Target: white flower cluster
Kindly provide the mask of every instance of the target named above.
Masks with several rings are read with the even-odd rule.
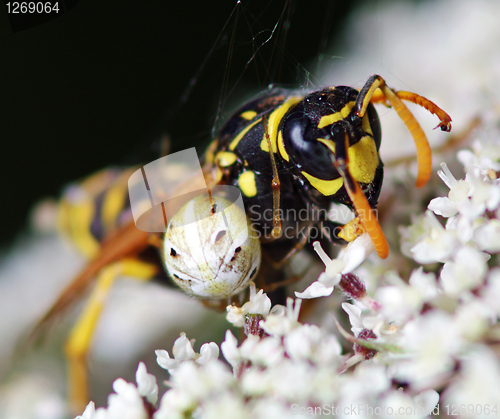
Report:
[[[96,409],[94,402],[90,402],[82,415],[75,419],[108,419],[112,418],[129,419],[147,419],[149,416],[146,409],[146,403],[156,403],[158,396],[158,389],[156,377],[148,373],[145,364],[140,362],[136,374],[136,378],[137,386],[120,378],[113,383],[113,389],[115,392],[108,397],[108,407]]]
[[[341,355],[341,347],[336,337],[315,325],[301,324],[298,320],[300,302],[289,299],[286,307],[276,307],[261,324],[268,336],[261,338],[251,334],[241,345],[229,329],[221,346],[223,355],[232,368],[218,358],[218,347],[213,342],[202,346],[203,356],[194,352],[191,342],[183,333],[174,344],[174,360],[164,351],[157,351],[158,363],[170,372],[169,390],[165,392],[157,409],[153,408],[158,392],[155,378],[146,371],[144,364],[140,364],[136,376],[137,386],[118,378],[113,386],[116,393],[109,396],[108,407],[95,409],[94,402],[90,403],[82,416],[76,419],[147,418],[161,419],[172,418],[278,418],[294,417],[298,414],[306,415],[311,406],[321,407],[325,413],[330,409],[341,411],[369,409],[376,399],[380,409],[408,408],[421,412],[421,417],[425,417],[436,405],[438,397],[434,391],[426,391],[413,397],[391,388],[391,381],[382,365],[370,364],[360,365],[354,374],[341,374],[345,366],[345,356]],[[257,301],[268,297],[260,295]]]
[[[379,288],[375,295],[385,316],[401,323],[401,344],[410,357],[393,365],[395,376],[417,388],[431,387],[444,389],[443,396],[446,403],[500,406],[500,361],[488,343],[495,340],[494,335],[500,314],[500,269],[499,265],[500,241],[500,141],[494,140],[473,143],[473,150],[463,150],[458,153],[458,159],[465,168],[465,179],[457,180],[444,162],[438,174],[449,189],[448,197],[435,198],[431,201],[425,214],[414,218],[412,226],[401,229],[403,252],[420,264],[430,264],[431,272],[425,273],[422,268],[413,272],[408,285],[395,276],[391,285]],[[478,412],[463,412],[463,417],[476,417]],[[443,226],[436,215],[447,220]],[[480,379],[475,378],[480,371],[484,376]]]
[[[199,354],[194,351],[192,342],[183,333],[174,343],[173,358],[164,350],[156,351],[158,364],[170,373],[168,387],[157,407],[158,388],[156,380],[141,363],[137,372],[137,386],[118,379],[114,384],[115,393],[109,396],[108,407],[96,409],[91,402],[81,419],[128,418],[280,418],[326,414],[361,417],[385,416],[426,417],[442,404],[468,407],[459,411],[461,417],[489,417],[500,409],[500,362],[490,343],[496,342],[500,315],[500,269],[497,265],[500,246],[500,142],[484,144],[476,141],[472,151],[460,151],[458,157],[466,171],[465,180],[457,180],[444,163],[439,175],[450,190],[448,196],[431,200],[427,213],[415,217],[411,226],[402,229],[402,251],[423,266],[414,269],[406,283],[395,271],[385,272],[378,286],[368,295],[361,280],[351,273],[373,250],[370,239],[362,237],[349,246],[337,259],[331,260],[318,244],[314,247],[327,267],[317,281],[297,297],[312,298],[330,295],[336,286],[349,291],[354,304],[343,303],[342,308],[348,315],[353,335],[348,334],[335,319],[338,330],[344,338],[354,344],[354,350],[344,353],[337,336],[331,328],[298,322],[302,299],[287,299],[287,307],[272,305],[267,295],[251,286],[250,301],[240,308],[229,305],[227,320],[241,328],[254,316],[261,333],[250,334],[241,342],[228,330],[221,348],[225,361],[219,359],[219,347],[213,342],[202,345]],[[447,219],[443,226],[437,215]]]

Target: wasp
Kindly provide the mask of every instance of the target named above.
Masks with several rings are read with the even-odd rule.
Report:
[[[274,91],[243,106],[223,127],[206,155],[206,167],[213,170],[215,182],[238,186],[241,190],[249,216],[264,243],[294,238],[301,223],[331,225],[325,214],[332,203],[346,204],[358,216],[345,226],[336,225],[330,235],[331,241],[341,245],[350,242],[365,231],[369,234],[380,257],[385,259],[389,251],[387,242],[374,214],[383,181],[383,164],[379,154],[381,131],[379,119],[373,103],[387,103],[394,108],[411,133],[417,148],[418,172],[415,187],[423,187],[430,178],[432,167],[431,151],[425,134],[402,100],[410,101],[423,107],[440,118],[439,127],[445,131],[451,131],[451,118],[431,101],[414,93],[402,91],[394,92],[379,75],[371,76],[360,91],[344,85],[304,94],[287,91]],[[296,217],[301,213],[307,216]]]
[[[242,292],[251,281],[257,281],[262,252],[274,258],[276,248],[285,244],[285,261],[304,245],[312,228],[326,230],[329,240],[339,245],[351,242],[367,231],[379,256],[384,259],[389,253],[388,243],[374,213],[383,182],[383,164],[379,154],[381,131],[379,119],[373,104],[381,103],[392,107],[407,127],[416,145],[418,166],[416,187],[424,187],[431,175],[431,150],[424,132],[403,101],[415,103],[437,116],[441,130],[451,131],[451,117],[428,99],[411,92],[391,90],[379,75],[369,77],[360,91],[344,85],[311,92],[276,89],[268,91],[243,106],[228,119],[209,146],[201,162],[208,193],[193,198],[177,209],[161,236],[138,230],[131,215],[126,180],[137,168],[115,173],[104,171],[78,187],[79,200],[64,198],[61,205],[63,226],[89,258],[89,263],[64,291],[34,329],[38,334],[63,310],[70,306],[88,287],[93,286],[93,291],[81,317],[71,333],[65,348],[69,361],[70,399],[79,406],[85,405],[88,397],[85,359],[103,302],[103,297],[119,274],[150,280],[167,271],[166,283],[174,282],[187,293],[205,299],[224,299]],[[336,202],[348,206],[357,216],[344,226],[328,219],[327,210]],[[244,211],[213,191],[220,185],[233,186],[241,192]]]

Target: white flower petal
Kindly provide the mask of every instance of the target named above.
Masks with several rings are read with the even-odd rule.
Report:
[[[455,253],[453,261],[445,263],[440,276],[443,287],[446,293],[453,295],[457,295],[461,292],[469,290],[474,288],[481,284],[487,269],[487,262],[489,255],[471,248],[467,246],[463,246]]]
[[[149,402],[155,404],[158,398],[158,390],[157,381],[155,376],[147,372],[146,365],[142,362],[140,362],[137,369],[136,374],[136,378],[137,386],[139,393],[142,397],[146,397]]]
[[[321,273],[318,279],[318,281],[326,287],[333,287],[337,285],[340,281],[341,280],[341,276],[342,275],[338,274],[332,277],[323,272],[324,273]]]
[[[285,316],[286,314],[286,307],[282,305],[278,304],[274,306],[273,306],[270,312],[271,315],[280,316]]]
[[[432,389],[422,391],[422,392],[413,398],[414,402],[417,407],[419,407],[424,414],[426,416],[430,415],[433,410],[437,405],[439,401],[439,393]]]
[[[446,231],[431,211],[426,211],[422,224],[418,242],[410,250],[413,258],[420,263],[433,263],[438,261],[442,262],[446,261],[453,252],[458,241],[455,231]]]
[[[427,273],[423,272],[423,268],[421,267],[412,272],[410,276],[409,283],[411,287],[418,291],[423,297],[425,301],[429,301],[438,295],[438,289],[437,284],[436,277],[434,273]]]
[[[439,197],[431,200],[427,208],[432,211],[436,214],[447,218],[453,216],[457,214],[458,210],[456,203],[452,201],[446,197]]]
[[[259,314],[263,316],[267,316],[271,308],[271,301],[267,295],[263,293],[263,290],[259,290],[259,292],[255,296],[250,299],[250,301],[243,305],[242,309],[245,314]]]
[[[239,365],[242,359],[240,352],[238,348],[238,342],[236,338],[230,330],[226,330],[225,339],[221,345],[221,349],[224,357],[234,369]]]
[[[346,303],[342,303],[342,309],[348,314],[350,323],[352,327],[351,329],[356,336],[364,327],[361,318],[361,312],[362,312],[360,308],[352,304]]]
[[[478,245],[479,249],[483,250],[489,253],[500,253],[500,220],[494,219],[488,221],[481,226],[476,229],[473,234],[474,242]]]
[[[490,411],[486,414],[479,414],[474,410],[472,415],[466,417],[487,417],[492,415],[497,416],[500,399],[498,390],[500,387],[500,365],[498,361],[498,356],[489,348],[484,345],[478,345],[462,360],[460,372],[454,381],[450,384],[443,397],[445,403],[478,406],[495,409],[494,413]]]
[[[157,362],[159,366],[167,370],[175,368],[181,363],[177,360],[170,358],[169,353],[165,350],[156,350],[155,353],[157,357]]]
[[[271,368],[275,366],[283,359],[284,353],[282,342],[280,338],[272,337],[270,336],[256,341],[255,345],[250,352],[249,357],[253,364],[256,364]]]
[[[211,343],[206,343],[201,346],[200,351],[200,355],[196,360],[197,363],[202,365],[215,360],[218,359],[219,355],[219,349],[218,345],[214,342],[209,342]]]
[[[86,407],[85,410],[82,415],[76,416],[76,418],[74,419],[94,419],[96,409],[95,408],[95,403],[92,401],[90,401]]]
[[[241,307],[238,307],[234,305],[230,305],[226,307],[227,313],[226,318],[228,322],[232,324],[236,327],[243,327],[245,323],[245,315]]]
[[[286,316],[282,314],[270,314],[265,320],[260,322],[260,327],[269,335],[277,337],[282,336],[289,332],[293,327],[293,322]]]
[[[497,183],[491,187],[490,188],[489,192],[489,196],[486,202],[486,208],[490,211],[495,211],[500,205],[500,186],[497,181]]]
[[[295,292],[296,297],[303,299],[309,299],[328,296],[332,294],[334,287],[327,287],[322,283],[318,281],[314,281],[307,289],[302,292]]]
[[[423,304],[423,302],[420,293],[405,284],[401,286],[385,286],[378,289],[376,293],[376,300],[382,305],[382,312],[387,319],[398,322],[403,322],[411,318],[419,312]]]
[[[321,332],[318,326],[312,325],[303,325],[292,330],[284,339],[284,345],[288,356],[295,361],[302,361],[313,360],[314,352],[316,348],[319,344],[321,339]]]
[[[183,360],[194,359],[196,355],[194,350],[192,346],[192,342],[187,338],[185,333],[181,333],[179,338],[176,339],[173,346],[173,354],[176,360]]]
[[[147,419],[148,415],[145,409],[142,397],[140,395],[136,387],[132,384],[127,382],[120,378],[113,382],[113,389],[116,394],[110,394],[108,400],[107,417],[114,419]]]
[[[191,395],[184,391],[173,388],[167,391],[162,397],[160,404],[160,408],[154,413],[154,419],[168,419],[177,418],[181,419],[187,417],[196,405],[196,400]]]
[[[345,274],[352,272],[356,268],[365,261],[368,256],[375,251],[373,243],[367,232],[356,239],[347,246],[343,255],[343,259],[345,263],[345,265],[341,272]]]

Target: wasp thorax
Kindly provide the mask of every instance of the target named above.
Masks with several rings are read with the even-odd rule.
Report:
[[[236,294],[246,288],[251,280],[255,278],[260,264],[261,254],[259,238],[253,229],[245,213],[241,200],[229,200],[213,193],[200,195],[186,203],[171,219],[166,231],[164,245],[164,259],[167,270],[177,285],[187,293],[202,298],[223,298]]]

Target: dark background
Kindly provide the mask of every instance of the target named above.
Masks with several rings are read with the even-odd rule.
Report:
[[[343,32],[349,8],[360,3],[333,0],[297,1],[242,0],[238,5],[235,1],[194,1],[184,2],[124,0],[116,1],[88,0],[68,3],[69,10],[61,16],[28,29],[13,31],[4,6],[0,7],[0,103],[1,173],[0,190],[2,230],[0,245],[8,245],[15,236],[26,230],[29,211],[38,200],[47,197],[57,197],[66,184],[107,166],[150,161],[159,157],[159,151],[152,146],[164,133],[169,135],[173,152],[196,144],[201,152],[212,136],[212,131],[236,106],[271,83],[296,87],[311,83],[319,87],[321,82],[311,77],[326,51],[342,50],[342,40],[335,35]],[[183,98],[190,85],[190,94]]]

